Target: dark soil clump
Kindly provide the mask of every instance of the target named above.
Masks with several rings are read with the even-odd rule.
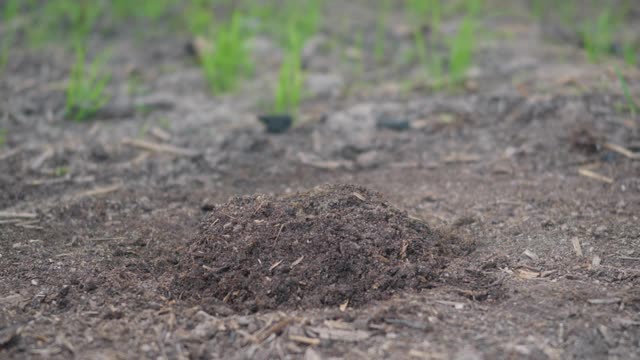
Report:
[[[260,195],[233,198],[224,205],[216,206],[202,224],[200,232],[190,247],[185,275],[175,282],[182,296],[206,301],[223,302],[237,310],[254,311],[265,309],[335,306],[348,302],[349,306],[360,306],[372,300],[387,298],[400,289],[423,289],[431,286],[449,257],[469,248],[465,245],[430,228],[427,224],[390,205],[381,194],[356,185],[326,185],[306,192],[278,197]]]

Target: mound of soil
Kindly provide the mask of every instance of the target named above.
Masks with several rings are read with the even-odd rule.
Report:
[[[183,297],[191,296],[202,300],[211,299],[224,302],[237,310],[254,311],[265,309],[334,306],[348,302],[350,306],[358,306],[377,299],[387,298],[399,289],[420,289],[429,287],[450,256],[465,248],[458,242],[430,228],[425,222],[411,217],[390,205],[381,194],[356,185],[326,185],[301,193],[279,197],[265,196],[235,197],[223,205],[215,207],[202,224],[199,234],[189,248],[189,258],[185,275],[175,281]]]

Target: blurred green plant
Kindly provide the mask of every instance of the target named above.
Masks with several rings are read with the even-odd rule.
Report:
[[[548,9],[548,5],[546,0],[531,0],[531,8],[532,12],[536,18],[540,19],[541,18],[545,15],[545,9]]]
[[[636,48],[632,42],[628,42],[623,45],[623,55],[625,62],[629,65],[630,65],[634,66],[638,64],[638,56],[636,50]]]
[[[19,0],[8,0],[5,5],[2,13],[0,17],[3,21],[4,27],[3,39],[0,43],[0,73],[1,75],[9,59],[9,55],[15,39],[16,29],[14,21],[19,10]]]
[[[582,38],[587,57],[589,61],[596,62],[600,60],[611,51],[616,24],[609,8],[605,8],[599,15],[595,22],[587,22],[582,27]]]
[[[6,129],[4,129],[0,128],[0,147],[4,146],[4,145],[6,141],[6,133],[7,133]]]
[[[390,0],[379,0],[379,7],[378,14],[376,22],[375,43],[374,48],[374,55],[376,62],[381,63],[384,59],[385,52],[386,46],[386,32],[388,19],[391,11],[392,5]]]
[[[111,76],[105,71],[105,65],[109,54],[105,51],[98,55],[91,63],[87,65],[86,55],[86,51],[84,47],[80,45],[76,45],[76,59],[72,68],[66,91],[66,103],[65,112],[67,117],[77,121],[83,121],[88,119],[92,116],[105,105],[106,105],[110,98],[106,92]]]
[[[65,166],[59,166],[53,169],[53,175],[57,177],[61,177],[66,176],[69,172],[70,171],[69,167]]]
[[[187,27],[190,33],[197,36],[204,36],[209,35],[213,32],[214,16],[212,5],[212,0],[191,0],[186,6],[184,13]]]
[[[116,18],[137,17],[144,18],[148,18],[153,20],[157,19],[168,12],[169,7],[178,2],[175,0],[148,0],[142,1],[120,0],[110,0],[111,8]]]
[[[468,15],[463,20],[456,34],[451,40],[449,45],[450,49],[449,64],[449,74],[453,82],[457,82],[463,80],[467,73],[473,62],[473,55],[476,41],[475,36],[477,29],[476,21],[472,16]]]
[[[639,113],[640,113],[640,109],[638,105],[635,101],[632,95],[629,87],[627,82],[618,67],[616,67],[616,73],[622,89],[625,99],[627,103],[627,106],[632,115],[634,116]]]
[[[29,41],[32,46],[37,47],[58,36],[74,44],[85,40],[99,17],[104,11],[102,2],[94,0],[49,0],[42,5],[38,0],[31,0],[29,7],[33,13],[33,18],[32,25],[27,29]]]
[[[301,62],[299,54],[294,52],[288,52],[285,57],[280,68],[277,85],[275,93],[275,98],[274,111],[277,113],[296,113],[302,98],[303,78],[301,67]]]
[[[303,44],[299,34],[296,30],[294,23],[289,23],[289,38],[288,42],[289,46],[281,65],[278,77],[278,82],[276,86],[274,104],[274,109],[275,113],[284,113],[295,114],[302,99],[302,94],[304,82],[302,68],[301,53]]]
[[[429,25],[433,33],[438,32],[440,25],[443,10],[441,0],[406,0],[405,2],[406,12],[407,10],[414,27],[421,27],[425,25]]]
[[[252,71],[253,67],[247,47],[248,34],[242,28],[242,16],[239,12],[235,12],[230,21],[222,25],[216,32],[214,45],[207,51],[201,54],[200,59],[204,72],[206,78],[213,93],[218,94],[235,90],[241,77]]]

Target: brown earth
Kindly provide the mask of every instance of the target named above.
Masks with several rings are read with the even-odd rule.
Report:
[[[308,60],[308,75],[341,75],[345,83],[333,94],[312,94],[300,111],[306,121],[282,135],[267,135],[254,115],[277,69],[278,47],[267,42],[255,50],[262,61],[244,89],[227,97],[210,97],[197,65],[183,51],[186,36],[149,35],[144,47],[134,41],[135,26],[111,34],[114,47],[112,92],[132,101],[115,102],[90,123],[74,123],[63,119],[64,95],[57,85],[65,79],[73,55],[55,46],[42,50],[16,49],[0,82],[0,127],[8,132],[0,153],[0,358],[183,358],[512,359],[632,359],[640,357],[640,166],[640,118],[628,109],[612,65],[620,67],[634,95],[640,93],[640,72],[612,57],[601,64],[588,64],[581,49],[556,33],[557,23],[537,22],[524,12],[524,2],[489,1],[504,14],[487,13],[484,25],[492,34],[480,42],[472,78],[464,88],[439,93],[419,86],[403,93],[403,81],[413,78],[419,67],[368,66],[363,76],[350,72],[355,67],[319,47]],[[356,1],[334,3],[327,12],[348,15],[369,32],[365,40],[373,44],[375,14]],[[389,63],[413,40],[390,28]],[[143,95],[128,95],[122,88],[133,68],[145,86]],[[410,128],[395,130],[380,125],[381,118]],[[324,25],[322,36],[332,37],[340,26]],[[637,14],[631,15],[627,31],[637,34]],[[173,146],[149,148],[132,139]],[[246,241],[253,241],[254,262],[248,255]],[[146,112],[137,111],[134,101],[146,103]],[[404,24],[400,16],[391,19],[397,28]],[[403,240],[408,240],[403,259]]]
[[[310,191],[282,197],[260,196],[238,197],[221,206],[216,206],[203,222],[200,232],[189,248],[188,255],[192,260],[187,266],[188,275],[178,279],[176,285],[181,291],[181,298],[196,298],[198,303],[207,306],[206,298],[213,298],[241,310],[255,311],[268,309],[315,308],[345,304],[359,307],[377,299],[388,298],[403,289],[421,290],[431,287],[449,258],[461,252],[460,247],[470,247],[451,237],[446,237],[432,230],[421,220],[413,219],[384,200],[380,194],[359,186],[347,185],[317,187]]]

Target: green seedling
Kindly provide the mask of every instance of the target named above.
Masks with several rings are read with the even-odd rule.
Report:
[[[6,130],[0,128],[0,147],[4,146],[4,145],[6,141]]]
[[[246,45],[248,38],[247,34],[241,29],[241,22],[242,16],[238,13],[234,13],[230,22],[229,22],[218,29],[215,39],[215,43],[212,49],[201,54],[201,63],[207,80],[213,93],[218,94],[235,90],[241,77],[252,71],[253,67],[251,63],[250,56]]]
[[[34,26],[30,27],[28,36],[32,46],[39,46],[55,36],[64,36],[65,39],[70,39],[73,44],[84,41],[89,34],[102,11],[102,2],[90,0],[51,0],[42,5],[37,1],[31,1],[31,7],[35,12]]]
[[[76,60],[72,68],[66,92],[66,104],[65,111],[67,116],[72,119],[78,121],[83,121],[88,119],[104,106],[109,101],[109,97],[106,93],[106,88],[110,80],[110,75],[106,73],[104,67],[108,57],[107,53],[104,52],[98,56],[87,67],[85,50],[82,46],[76,45]]]
[[[414,41],[415,53],[417,56],[419,62],[426,68],[429,66],[428,61],[428,55],[426,45],[425,38],[421,29],[421,27],[416,27],[414,31]]]
[[[477,29],[475,21],[471,16],[465,17],[456,34],[451,40],[450,45],[449,74],[453,83],[461,80],[465,77],[468,70],[471,66],[473,61],[473,55],[475,44],[475,33]]]
[[[275,95],[275,102],[274,109],[275,113],[293,113],[297,112],[301,99],[303,84],[303,77],[301,67],[300,55],[294,52],[287,54],[281,66]]]
[[[545,9],[549,7],[546,0],[533,0],[531,3],[533,13],[536,18],[541,19],[544,15]]]
[[[616,73],[618,78],[625,98],[627,102],[627,105],[633,116],[634,116],[640,112],[640,109],[638,105],[635,101],[632,95],[629,87],[626,81],[619,68],[616,68]]]
[[[0,74],[2,73],[9,59],[9,54],[14,41],[16,31],[13,22],[19,10],[19,0],[8,0],[0,17],[2,18],[5,25],[5,31],[4,36],[0,44]]]
[[[635,46],[631,43],[629,42],[624,45],[623,50],[623,55],[625,62],[629,65],[634,66],[638,63],[636,50]]]
[[[388,18],[391,10],[391,4],[390,0],[381,0],[379,5],[380,9],[376,23],[376,28],[375,41],[374,54],[375,60],[379,63],[383,61],[385,53],[386,31]]]
[[[276,3],[281,6],[266,2],[249,1],[247,14],[258,22],[254,27],[256,32],[271,34],[286,50],[291,48],[289,33],[292,26],[298,37],[302,43],[317,33],[321,20],[322,0],[283,0]]]
[[[53,175],[57,177],[62,177],[66,176],[69,172],[70,171],[69,167],[65,166],[60,166],[53,169]]]
[[[214,16],[211,4],[211,0],[193,0],[186,6],[185,15],[188,31],[195,36],[206,36],[211,34],[213,30]]]
[[[290,0],[288,6],[286,22],[287,26],[281,29],[285,32],[285,48],[292,50],[298,47],[301,49],[307,40],[312,37],[317,33],[321,18],[321,1],[317,0],[308,0],[304,1],[296,0]],[[293,38],[291,35],[292,33],[296,35]]]
[[[302,70],[301,51],[301,44],[299,36],[291,23],[290,26],[289,35],[290,39],[289,42],[292,46],[285,56],[281,65],[278,78],[278,82],[276,87],[274,109],[275,113],[296,113],[302,98],[302,92],[304,83]]]
[[[600,60],[604,56],[609,53],[613,43],[613,37],[615,24],[611,15],[610,9],[605,9],[598,17],[594,24],[587,23],[583,26],[582,33],[583,44],[589,61],[596,62]]]
[[[111,8],[116,18],[122,19],[128,17],[148,18],[153,20],[158,18],[167,13],[169,7],[177,1],[173,0],[152,0],[142,1],[120,0],[110,0]]]
[[[442,11],[443,10],[441,0],[406,0],[405,6],[409,14],[414,27],[421,27],[425,25],[429,25],[434,33],[438,32],[441,23]]]
[[[357,78],[360,79],[363,77],[365,70],[365,45],[364,41],[365,35],[364,36],[365,31],[363,29],[357,32],[355,40],[355,46],[353,47],[353,51],[348,55],[352,56],[355,61],[353,64],[353,70]]]

